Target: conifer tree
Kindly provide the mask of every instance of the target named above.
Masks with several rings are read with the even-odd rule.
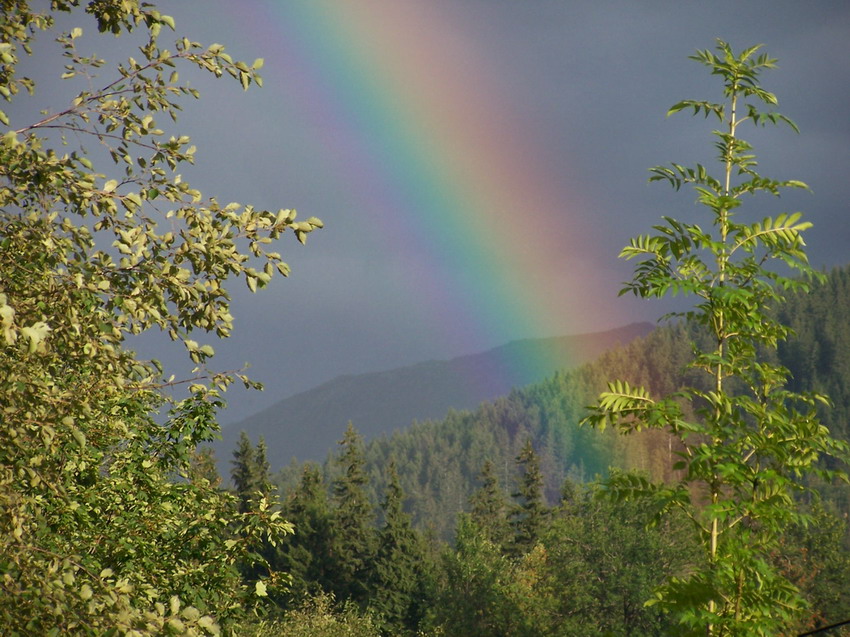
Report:
[[[269,497],[272,489],[264,439],[261,436],[256,447],[252,445],[246,433],[242,430],[238,446],[233,453],[232,479],[235,487],[239,513],[255,516],[262,515],[268,511],[270,503]],[[252,560],[245,560],[239,565],[240,571],[247,582],[258,582],[272,563],[277,552],[277,542],[270,542],[267,537],[257,539],[251,547],[253,556],[261,558],[259,562]],[[277,498],[275,497],[272,504],[277,505]],[[274,515],[280,515],[279,510]]]
[[[272,487],[270,473],[270,465],[267,456],[267,447],[264,437],[260,435],[255,451],[256,483],[257,491],[265,495],[271,491]]]
[[[239,510],[243,513],[253,510],[260,498],[269,494],[271,487],[269,472],[269,464],[266,457],[266,449],[264,439],[261,437],[255,449],[244,430],[240,435],[239,443],[233,454],[231,475],[239,502]]]
[[[241,512],[245,512],[249,510],[250,487],[252,482],[251,475],[251,470],[253,462],[254,450],[246,432],[242,431],[236,448],[233,452],[233,456],[231,472],[231,477],[239,502],[239,508]]]
[[[367,600],[369,572],[375,545],[374,511],[366,491],[368,479],[365,469],[365,459],[362,440],[350,421],[343,438],[340,442],[341,452],[335,461],[342,473],[332,484],[334,510],[333,557],[335,564],[336,579],[332,584],[332,591],[340,601],[351,600],[364,606]]]
[[[326,487],[319,466],[309,463],[304,466],[299,484],[289,495],[283,505],[284,517],[293,524],[295,531],[279,548],[273,562],[277,569],[290,575],[292,580],[288,598],[298,600],[304,596],[332,590],[334,567],[331,557],[333,545],[333,520]]]
[[[470,515],[472,520],[486,539],[498,546],[503,547],[507,546],[510,533],[508,518],[508,512],[509,504],[505,494],[500,485],[493,464],[490,460],[486,460],[483,465],[480,476],[481,486],[470,498],[471,510]]]
[[[222,480],[217,468],[214,450],[210,447],[204,447],[195,449],[192,455],[188,471],[188,479],[194,484],[201,484],[204,480],[206,485],[217,489],[221,484]]]
[[[543,478],[540,470],[538,458],[529,437],[515,460],[520,473],[516,492],[513,493],[515,504],[510,516],[510,520],[513,531],[513,539],[511,552],[516,555],[523,555],[537,543],[544,528],[545,521],[549,511],[543,499]]]
[[[381,505],[384,516],[384,525],[378,535],[378,544],[373,567],[373,591],[370,604],[381,616],[385,631],[392,635],[399,635],[416,629],[423,614],[423,567],[424,553],[420,538],[412,527],[410,517],[403,509],[405,497],[396,469],[395,462],[391,460],[387,469],[387,485],[385,495]]]

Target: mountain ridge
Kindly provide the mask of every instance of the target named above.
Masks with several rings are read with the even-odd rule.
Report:
[[[214,447],[221,464],[230,457],[242,430],[253,440],[264,437],[272,470],[277,470],[292,459],[322,461],[333,447],[351,420],[366,440],[406,427],[414,422],[442,418],[450,410],[473,409],[483,402],[505,395],[515,388],[538,382],[562,369],[571,368],[592,360],[611,348],[625,344],[652,331],[655,326],[647,322],[637,322],[609,330],[549,338],[516,340],[483,352],[460,356],[446,360],[430,360],[388,370],[358,374],[344,374],[315,387],[283,399],[253,415],[224,427],[221,440]],[[535,361],[535,365],[517,370],[511,361]]]

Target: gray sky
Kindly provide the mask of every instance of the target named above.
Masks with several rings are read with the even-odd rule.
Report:
[[[781,112],[800,125],[800,136],[783,127],[744,133],[754,144],[764,176],[807,181],[814,193],[790,193],[779,200],[755,200],[743,210],[753,217],[800,209],[815,226],[807,235],[810,258],[819,268],[847,264],[850,229],[846,220],[850,166],[850,2],[782,1],[645,2],[526,0],[363,0],[356,3],[184,0],[159,4],[177,19],[177,33],[205,43],[223,42],[236,58],[265,58],[265,88],[244,93],[232,84],[192,75],[202,101],[189,104],[175,131],[190,134],[199,149],[197,165],[183,174],[206,195],[272,208],[295,207],[301,217],[318,216],[327,224],[302,247],[289,238],[280,248],[294,273],[253,296],[240,283],[234,290],[235,335],[228,343],[216,344],[218,367],[230,368],[251,361],[251,375],[267,385],[264,394],[232,393],[226,423],[341,374],[372,371],[484,350],[514,339],[593,331],[659,317],[665,307],[616,295],[632,268],[615,257],[631,236],[648,230],[663,214],[696,222],[701,217],[693,194],[646,183],[648,167],[673,161],[684,164],[712,162],[711,123],[682,114],[665,119],[668,107],[683,98],[717,99],[719,82],[686,56],[722,37],[738,49],[761,42],[781,67],[764,76],[764,85],[779,96]],[[156,344],[145,343],[167,362],[172,358]]]

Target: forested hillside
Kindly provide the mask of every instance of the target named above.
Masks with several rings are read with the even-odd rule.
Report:
[[[615,502],[600,495],[599,485],[565,480],[551,503],[544,495],[541,458],[528,440],[503,469],[485,460],[473,493],[463,504],[468,511],[454,519],[452,543],[440,542],[427,523],[416,528],[405,505],[416,497],[403,489],[395,461],[366,472],[366,452],[356,431],[350,426],[328,465],[335,477],[329,482],[318,465],[308,463],[283,501],[283,515],[295,525],[296,533],[284,544],[263,549],[268,561],[294,578],[290,592],[275,599],[287,612],[287,622],[273,629],[304,637],[315,634],[491,636],[504,635],[532,637],[601,634],[642,636],[676,634],[677,624],[671,616],[643,604],[664,579],[682,572],[697,553],[682,519],[676,516],[661,525],[649,525],[654,513],[650,502]],[[814,505],[812,525],[788,527],[773,561],[803,592],[811,607],[788,635],[850,615],[850,592],[840,584],[850,577],[845,521],[827,507]],[[236,465],[260,477],[264,451],[261,444]],[[241,494],[263,485],[261,479],[242,485]],[[379,492],[378,504],[369,504],[369,490]],[[279,634],[271,628],[263,637]]]
[[[453,410],[442,420],[421,422],[366,444],[365,452],[374,502],[383,487],[382,470],[392,458],[396,464],[402,485],[410,498],[410,507],[415,523],[432,527],[440,537],[447,538],[453,533],[455,515],[466,508],[469,497],[478,484],[478,477],[485,462],[490,460],[501,484],[508,484],[513,471],[514,459],[527,440],[531,440],[540,459],[546,497],[549,502],[555,502],[566,476],[577,482],[590,481],[613,465],[659,472],[667,463],[670,450],[665,435],[648,433],[632,439],[577,426],[584,413],[584,408],[604,386],[611,374],[662,389],[670,389],[678,382],[687,351],[686,335],[680,326],[659,329],[627,346],[610,351],[594,362],[571,371],[562,372],[541,383],[513,391],[508,395],[483,404],[475,411]],[[279,474],[278,482],[285,490],[301,474],[301,464],[293,463]],[[328,480],[335,477],[334,463],[325,463]]]
[[[833,400],[833,406],[821,409],[821,420],[840,438],[850,441],[850,267],[833,270],[824,283],[820,285],[810,294],[799,294],[789,297],[780,314],[780,320],[793,328],[797,336],[779,347],[780,361],[791,370],[790,388],[799,391],[816,391],[825,393]]]
[[[699,550],[678,515],[654,526],[652,501],[621,502],[600,496],[596,475],[627,470],[664,478],[673,450],[671,439],[659,433],[626,437],[577,426],[588,403],[611,376],[642,383],[655,392],[668,392],[695,380],[682,370],[695,334],[673,324],[608,353],[597,360],[468,411],[452,411],[444,420],[423,422],[365,445],[352,425],[324,465],[294,464],[278,474],[284,516],[295,525],[296,535],[282,545],[263,549],[268,562],[293,576],[293,588],[277,600],[289,612],[285,627],[294,634],[310,634],[298,622],[311,622],[309,630],[352,631],[364,635],[417,633],[452,635],[561,635],[598,634],[661,635],[677,631],[671,616],[644,604],[661,582],[683,572]],[[771,557],[772,565],[800,590],[809,608],[788,627],[789,635],[850,617],[850,551],[846,513],[847,487],[831,486],[822,501],[801,503],[812,517],[809,525],[788,525]],[[850,267],[833,271],[809,293],[791,296],[784,317],[800,332],[777,353],[802,390],[847,386],[850,324],[845,310],[850,302]],[[265,446],[243,439],[234,469],[238,494],[250,502],[249,494],[270,489]],[[838,435],[847,438],[847,392],[838,392],[835,408],[823,416]]]
[[[385,485],[381,473],[390,460],[395,462],[403,488],[409,496],[409,509],[417,525],[431,528],[442,538],[452,537],[456,513],[468,508],[468,499],[478,485],[483,464],[489,460],[501,484],[509,484],[515,458],[527,440],[531,440],[540,460],[547,502],[555,503],[565,477],[582,484],[607,471],[612,466],[663,477],[671,465],[672,443],[664,433],[647,432],[628,437],[577,426],[585,410],[612,377],[647,386],[653,393],[665,394],[695,380],[683,371],[690,352],[689,342],[699,335],[688,333],[682,325],[669,325],[602,355],[599,359],[573,370],[557,373],[543,382],[520,389],[471,411],[453,410],[442,420],[420,422],[369,443],[364,447],[373,503]],[[816,284],[810,293],[791,295],[781,317],[796,329],[798,335],[779,349],[780,362],[789,369],[799,391],[826,391],[836,404],[822,412],[823,421],[840,439],[850,439],[850,310],[850,267],[832,271],[824,283]],[[279,473],[277,481],[285,492],[298,480],[302,466],[295,462]],[[336,476],[333,463],[324,463],[328,481]]]
[[[514,386],[524,386],[539,382],[561,369],[574,367],[593,360],[606,351],[649,333],[653,327],[651,323],[635,323],[620,328],[593,333],[542,339],[528,339],[512,342],[485,352],[444,361],[427,361],[399,369],[339,377],[308,391],[291,396],[244,420],[223,427],[221,443],[215,446],[218,456],[228,456],[235,447],[240,434],[244,430],[253,440],[263,436],[268,447],[276,452],[271,460],[274,471],[291,459],[321,461],[339,440],[349,421],[353,422],[363,437],[370,440],[406,427],[413,421],[443,418],[450,409],[474,409],[483,402],[508,394]]]

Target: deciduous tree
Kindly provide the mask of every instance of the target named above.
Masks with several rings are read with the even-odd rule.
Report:
[[[227,337],[233,326],[227,282],[240,279],[252,290],[265,286],[276,271],[287,275],[288,268],[270,244],[286,231],[301,241],[322,223],[317,219],[296,222],[293,210],[268,211],[236,203],[222,205],[181,178],[179,167],[192,161],[196,150],[189,138],[172,129],[185,100],[199,95],[180,75],[194,70],[233,77],[245,88],[260,83],[260,58],[252,64],[234,60],[219,43],[207,47],[182,36],[163,44],[165,34],[176,27],[173,18],[138,0],[54,0],[48,4],[15,0],[0,6],[0,96],[14,105],[24,92],[37,104],[41,82],[64,81],[74,95],[67,104],[0,111],[0,501],[0,623],[7,634],[98,634],[107,630],[151,632],[215,632],[217,619],[227,619],[266,593],[266,580],[246,588],[236,568],[260,537],[274,541],[290,529],[265,501],[249,514],[236,514],[233,498],[206,481],[188,481],[193,450],[216,435],[220,393],[235,377],[206,369],[214,348],[196,339],[198,333]],[[155,362],[142,360],[127,346],[128,336],[161,329],[197,364],[185,399],[171,398],[175,381]],[[134,38],[142,45],[123,61],[110,64],[77,48],[88,30]],[[28,77],[19,72],[21,56],[36,55],[45,78]],[[51,69],[49,38],[61,13],[64,32],[55,34],[62,54]]]
[[[761,177],[751,145],[740,137],[742,125],[785,124],[796,130],[791,120],[773,110],[778,99],[760,85],[761,73],[776,65],[757,45],[736,54],[728,44],[719,40],[715,52],[706,49],[691,56],[723,81],[722,101],[683,100],[671,107],[670,114],[687,109],[717,121],[721,127],[713,133],[719,168],[718,175],[699,164],[691,168],[678,164],[653,168],[650,180],[667,182],[676,189],[692,184],[706,215],[706,225],[667,217],[649,234],[632,239],[620,256],[640,259],[633,278],[623,290],[649,299],[679,293],[695,298],[694,308],[674,314],[699,327],[703,338],[695,340],[690,368],[701,373],[703,382],[662,398],[621,381],[611,383],[586,421],[600,427],[610,423],[626,434],[646,428],[664,428],[678,439],[675,480],[658,485],[636,475],[616,474],[606,486],[618,498],[652,497],[660,517],[677,508],[687,513],[705,552],[689,573],[671,579],[656,592],[653,602],[674,613],[685,629],[700,635],[772,635],[802,610],[803,602],[797,590],[771,564],[768,558],[785,526],[802,520],[793,496],[804,487],[805,476],[816,474],[828,482],[839,476],[821,463],[828,456],[846,458],[847,446],[835,440],[817,418],[816,405],[828,401],[823,395],[790,392],[786,387],[787,370],[758,356],[788,337],[791,330],[773,318],[786,290],[805,289],[814,273],[808,264],[802,234],[809,226],[797,212],[746,221],[739,210],[746,197],[761,194],[779,195],[786,188],[807,188],[802,182]],[[783,275],[781,265],[791,269]]]

